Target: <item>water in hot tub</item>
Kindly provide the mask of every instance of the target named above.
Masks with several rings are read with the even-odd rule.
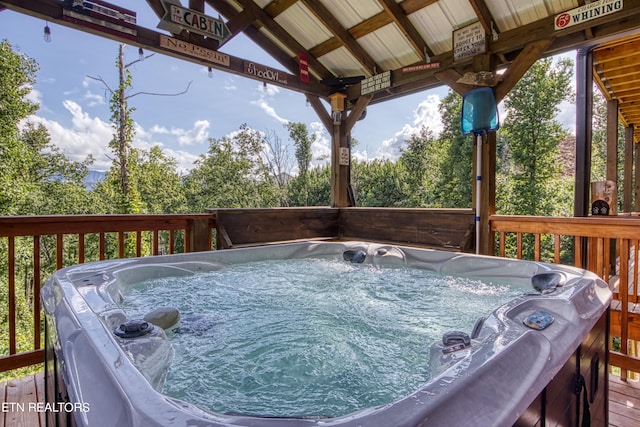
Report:
[[[488,315],[493,309],[523,293],[522,289],[470,279],[447,277],[419,269],[383,267],[322,259],[292,259],[287,260],[252,262],[192,276],[155,279],[134,285],[125,290],[124,308],[131,318],[140,318],[147,312],[162,306],[173,306],[181,311],[181,323],[167,333],[176,352],[162,392],[214,412],[275,416],[339,416],[361,409],[389,403],[413,392],[430,379],[429,347],[447,331],[458,330],[470,332],[478,317]]]

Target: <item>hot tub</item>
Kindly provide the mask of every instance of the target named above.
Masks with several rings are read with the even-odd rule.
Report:
[[[53,275],[42,290],[46,324],[46,395],[51,407],[61,409],[48,412],[50,424],[67,417],[77,425],[122,426],[380,426],[457,425],[486,426],[535,425],[543,421],[575,426],[581,417],[591,416],[595,425],[606,417],[609,287],[592,273],[565,266],[361,242],[305,242],[272,246],[97,262],[62,269]],[[123,297],[132,286],[149,279],[179,276],[188,278],[265,260],[289,260],[314,259],[379,269],[384,278],[385,268],[432,272],[449,280],[470,279],[482,284],[503,283],[522,292],[504,304],[500,303],[466,330],[451,329],[438,339],[423,343],[431,374],[414,389],[390,401],[335,416],[312,414],[256,414],[254,410],[219,412],[162,393],[174,353],[171,337],[176,329],[166,331],[150,322],[137,321],[123,307]],[[590,415],[584,411],[587,401],[591,407]],[[193,376],[204,375],[195,368]]]

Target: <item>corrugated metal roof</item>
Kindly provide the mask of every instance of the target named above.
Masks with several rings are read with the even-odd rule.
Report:
[[[393,72],[393,87],[376,90],[371,101],[375,102],[446,83],[461,93],[480,83],[473,79],[473,72],[518,64],[511,85],[538,57],[586,46],[596,46],[601,40],[640,32],[640,0],[597,0],[583,6],[598,13],[577,15],[569,21],[572,25],[556,30],[553,25],[556,15],[579,7],[585,0],[202,0],[187,2],[208,16],[222,15],[233,36],[241,31],[268,53],[292,75],[285,84],[293,89],[327,98],[333,91],[346,92],[351,103],[360,96],[358,78],[388,71]],[[183,52],[160,47],[160,36],[150,29],[141,29],[133,42],[141,46],[246,76],[242,59],[229,55],[229,61],[210,61],[211,51],[227,54],[225,47],[226,38],[215,33],[207,34],[174,21],[171,25],[171,36],[206,50],[194,53],[194,47]],[[89,28],[81,20],[75,23],[64,19],[66,4],[57,0],[1,0],[2,5],[38,17],[122,40],[132,38],[119,33],[118,25],[101,29],[100,21]],[[471,24],[480,31],[461,41],[466,50],[454,50],[453,37],[460,34]],[[166,14],[162,0],[145,0],[159,18]],[[510,88],[493,79],[481,83],[496,85],[497,94],[504,96]],[[301,75],[300,59],[306,57],[310,80],[294,77]],[[126,0],[114,0],[125,7]],[[475,44],[477,35],[484,36]]]

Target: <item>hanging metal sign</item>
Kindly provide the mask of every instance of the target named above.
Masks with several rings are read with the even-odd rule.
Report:
[[[559,30],[607,15],[623,10],[623,0],[599,0],[571,10],[562,13],[555,16],[554,21],[554,26],[555,30]]]
[[[115,35],[135,41],[137,41],[136,12],[121,7],[101,0],[89,0],[85,1],[71,0],[65,0],[62,4],[62,20],[69,22],[108,34]]]
[[[230,31],[224,21],[206,15],[200,12],[190,9],[182,7],[177,0],[160,0],[165,10],[165,14],[157,27],[168,31],[174,34],[180,33],[183,29],[193,33],[200,34],[223,42],[229,39],[231,35]]]
[[[478,54],[485,53],[487,49],[486,34],[482,25],[479,21],[475,23],[460,29],[453,32],[453,51],[454,61],[460,60],[474,56]]]
[[[431,62],[433,63],[419,64],[421,65],[410,66],[402,68],[402,72],[405,73],[417,71],[427,70],[430,69],[439,68],[440,66],[440,62]]]
[[[368,78],[361,80],[361,95],[364,95],[382,90],[391,87],[391,71],[386,71]]]

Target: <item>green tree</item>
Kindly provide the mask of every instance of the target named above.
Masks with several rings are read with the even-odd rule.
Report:
[[[0,204],[0,212],[4,215],[16,214],[13,202],[17,197],[21,197],[22,187],[16,184],[21,182],[21,158],[26,149],[20,140],[19,122],[35,112],[39,108],[38,104],[28,100],[26,96],[31,92],[31,88],[34,83],[38,69],[37,63],[26,55],[15,51],[7,40],[1,40],[0,45],[0,134],[2,138],[0,145]]]
[[[36,126],[24,120],[37,111],[39,105],[27,99],[35,80],[35,74],[38,68],[37,63],[25,55],[14,51],[7,40],[0,42],[0,165],[0,215],[36,215],[47,214],[92,213],[94,205],[83,183],[91,159],[81,162],[71,162],[50,141],[50,137],[44,126]],[[33,259],[34,238],[13,238],[13,248],[15,255],[14,271],[16,320],[16,350],[20,352],[33,349],[34,294]],[[55,269],[55,236],[40,236],[42,280]],[[8,322],[8,259],[0,256],[0,318],[5,326]],[[0,355],[7,355],[9,351],[8,328],[2,328],[0,332]],[[0,253],[8,253],[8,239],[0,239]]]
[[[184,180],[188,207],[191,212],[203,212],[206,208],[273,207],[279,205],[277,186],[264,163],[262,155],[263,153],[264,135],[242,124],[239,131],[230,136],[219,140],[211,139],[207,154],[201,155],[191,172]]]
[[[502,203],[497,207],[500,212],[508,214],[533,215],[556,215],[559,211],[558,207],[567,201],[558,199],[561,171],[557,156],[559,143],[567,136],[567,132],[556,119],[560,103],[570,99],[569,88],[572,75],[572,62],[568,60],[561,60],[555,63],[550,59],[544,59],[536,62],[512,90],[505,102],[506,118],[500,132],[501,144],[506,145],[509,161],[502,164],[502,171],[511,182],[510,192],[497,199]],[[505,204],[513,199],[517,203]]]
[[[472,190],[474,184],[472,162],[473,141],[471,137],[463,135],[460,127],[461,107],[462,103],[461,96],[453,91],[449,92],[442,100],[439,109],[443,126],[443,130],[438,138],[438,143],[441,147],[441,160],[439,164],[439,171],[434,192],[434,205],[439,207],[452,208],[469,208],[472,204]]]
[[[177,161],[163,152],[159,146],[154,146],[147,150],[136,150],[132,151],[131,163],[135,165],[132,172],[132,176],[138,189],[142,206],[143,213],[154,214],[184,213],[187,211],[186,200],[182,187],[182,177],[177,167]]]
[[[405,207],[423,207],[432,206],[434,198],[435,185],[440,167],[440,163],[442,159],[442,148],[437,143],[432,131],[425,127],[423,127],[418,135],[413,135],[409,140],[398,162],[406,171],[406,182],[408,186],[404,203]]]
[[[399,163],[388,160],[375,160],[368,162],[352,162],[352,182],[357,201],[359,206],[382,207],[404,207],[408,196],[408,190],[406,169]]]
[[[323,206],[330,205],[330,166],[311,167],[311,163],[313,159],[311,147],[317,138],[315,134],[309,135],[306,124],[300,123],[288,123],[286,126],[289,132],[290,139],[294,142],[295,148],[295,156],[298,168],[298,175],[294,177],[289,181],[288,190],[288,197],[290,205],[295,206]]]

